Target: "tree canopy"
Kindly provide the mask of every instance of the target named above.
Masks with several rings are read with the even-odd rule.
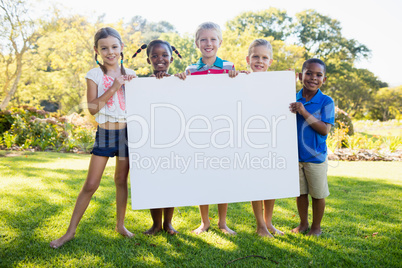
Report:
[[[184,58],[180,59],[175,55],[169,71],[172,74],[184,71],[189,64],[194,63],[201,55],[194,43],[194,37],[189,35],[180,35],[172,24],[166,21],[152,22],[140,16],[134,16],[127,23],[120,21],[113,24],[104,24],[102,15],[96,22],[90,22],[87,17],[76,15],[62,16],[56,8],[48,18],[33,22],[29,17],[28,2],[23,0],[16,1],[0,0],[0,18],[2,22],[0,49],[0,96],[2,103],[1,110],[8,106],[26,104],[38,106],[44,103],[54,103],[61,109],[61,113],[67,113],[73,109],[80,110],[80,104],[85,102],[86,85],[84,77],[88,70],[95,67],[93,44],[93,37],[97,29],[106,26],[114,27],[121,33],[124,44],[124,65],[133,69],[141,76],[148,76],[151,72],[151,66],[147,63],[145,51],[133,59],[131,57],[141,45],[155,39],[163,39],[175,46]],[[381,81],[369,70],[355,68],[356,61],[370,56],[370,50],[364,45],[353,39],[348,39],[343,36],[340,22],[313,10],[306,10],[290,17],[285,10],[271,8],[255,12],[244,12],[226,23],[226,29],[223,33],[223,43],[217,55],[233,62],[238,70],[247,70],[246,59],[249,44],[255,39],[264,38],[270,41],[273,47],[274,60],[270,71],[293,69],[300,72],[303,61],[315,56],[326,62],[328,80],[322,90],[333,97],[339,107],[355,117],[365,117],[384,120],[400,116],[398,101],[385,101],[391,93],[399,89],[389,89],[387,84]]]

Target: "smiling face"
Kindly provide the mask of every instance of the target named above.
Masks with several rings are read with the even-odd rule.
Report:
[[[200,32],[198,40],[196,42],[197,47],[200,49],[203,59],[208,59],[215,58],[218,50],[221,45],[222,41],[219,38],[219,36],[216,30],[212,29],[205,29]]]
[[[167,72],[169,68],[170,63],[173,62],[173,58],[166,44],[155,44],[150,49],[147,61],[150,65],[151,64],[154,71],[154,73],[161,72]]]
[[[299,73],[299,78],[301,81],[303,85],[303,89],[305,89],[309,91],[316,91],[323,85],[326,80],[324,66],[318,63],[310,63],[306,65],[306,66],[302,72],[303,73]]]
[[[121,54],[123,48],[123,44],[116,38],[112,36],[107,36],[109,37],[103,38],[98,40],[97,45],[98,46],[94,48],[97,54],[101,56],[104,65],[113,66],[114,66],[119,63],[120,56],[120,52]]]
[[[260,46],[256,46],[251,48],[250,50],[250,54],[246,57],[246,60],[248,64],[253,72],[265,72],[269,68],[272,63],[273,59],[272,60],[271,52],[268,48],[267,46],[261,45]]]

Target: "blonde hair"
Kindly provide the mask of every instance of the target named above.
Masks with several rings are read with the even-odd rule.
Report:
[[[266,46],[269,51],[269,53],[272,60],[273,56],[273,51],[272,46],[270,42],[264,39],[255,39],[250,45],[248,51],[248,55],[249,57],[251,53],[251,49],[255,47],[262,46]]]
[[[211,22],[205,22],[201,24],[197,27],[197,29],[195,35],[195,42],[197,43],[198,40],[201,32],[203,30],[209,30],[211,29],[216,31],[218,35],[219,40],[222,41],[223,37],[222,36],[222,32],[219,25],[215,23]]]

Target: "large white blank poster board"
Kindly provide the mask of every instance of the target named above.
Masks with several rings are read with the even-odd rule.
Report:
[[[289,110],[289,103],[295,102],[295,74],[291,71],[242,74],[230,79],[227,74],[190,76],[184,81],[174,77],[160,79],[152,78],[137,78],[126,84],[128,138],[130,161],[130,176],[133,209],[141,209],[238,202],[292,197],[299,196],[298,156],[297,151],[296,117]]]

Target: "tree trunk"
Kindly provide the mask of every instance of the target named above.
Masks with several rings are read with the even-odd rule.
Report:
[[[0,106],[0,110],[4,110],[8,105],[11,99],[14,95],[18,87],[18,85],[22,72],[22,54],[18,54],[16,55],[17,63],[16,76],[14,80],[13,84],[11,88],[7,93],[5,98],[2,102]]]

